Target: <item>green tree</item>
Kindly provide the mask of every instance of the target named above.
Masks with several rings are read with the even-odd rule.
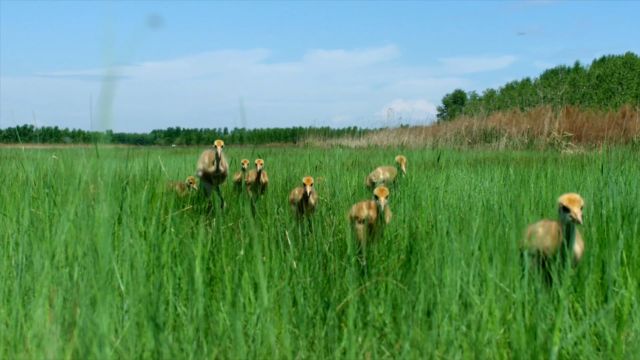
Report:
[[[463,90],[457,89],[450,93],[445,95],[442,100],[442,105],[437,107],[437,119],[440,121],[448,121],[453,119],[462,113],[467,102],[467,93]]]

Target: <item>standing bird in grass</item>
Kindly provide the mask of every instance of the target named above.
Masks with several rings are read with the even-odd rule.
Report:
[[[252,199],[255,192],[256,197],[262,195],[266,191],[269,181],[268,175],[264,169],[264,161],[261,159],[256,159],[255,164],[256,168],[248,173],[245,181],[247,190]]]
[[[214,143],[214,147],[203,151],[197,163],[197,175],[200,179],[201,184],[204,189],[206,196],[210,198],[212,188],[215,190],[221,202],[221,208],[224,208],[225,204],[220,189],[219,185],[223,183],[226,179],[228,174],[228,164],[223,154],[224,142],[218,139]]]
[[[246,175],[246,172],[248,168],[249,164],[249,160],[245,159],[241,159],[241,171],[235,173],[233,177],[233,181],[236,191],[240,193],[242,190]]]
[[[314,180],[312,176],[307,176],[302,179],[302,186],[294,188],[289,195],[289,203],[294,213],[300,218],[311,215],[315,211],[318,199],[318,195],[314,189]]]
[[[382,229],[384,226],[390,222],[392,215],[388,202],[388,198],[390,193],[388,188],[384,186],[379,186],[373,190],[373,200],[362,201],[355,204],[351,207],[348,217],[354,228],[358,239],[362,247],[366,246],[366,242]]]
[[[190,191],[197,191],[198,188],[195,176],[188,176],[184,182],[177,181],[173,181],[168,183],[168,189],[175,192],[178,196],[183,197],[189,194]]]
[[[585,247],[582,236],[575,225],[583,223],[582,213],[584,205],[584,201],[580,195],[576,193],[567,193],[562,195],[558,199],[558,206],[559,220],[541,220],[527,227],[525,237],[522,243],[522,249],[527,255],[538,263],[545,271],[549,276],[549,269],[550,261],[558,255],[564,260],[570,257],[573,265],[577,265],[583,255]]]
[[[373,188],[382,185],[388,185],[394,182],[396,179],[398,171],[402,171],[402,176],[406,176],[406,168],[407,160],[405,156],[401,155],[397,155],[395,158],[396,166],[381,166],[372,171],[365,179],[365,185],[370,188]]]

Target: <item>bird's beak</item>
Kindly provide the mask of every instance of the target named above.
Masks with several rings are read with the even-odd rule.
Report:
[[[406,174],[406,169],[405,165],[402,165],[401,168],[403,176],[407,175]]]
[[[198,185],[194,183],[193,185],[192,183],[192,188],[197,191],[198,189]]]
[[[577,223],[581,225],[583,224],[582,213],[580,212],[572,212],[571,215],[572,219]]]
[[[384,211],[386,204],[386,199],[381,199],[379,202],[381,210]]]
[[[222,150],[221,147],[217,146],[216,145],[216,150],[218,157],[221,157]]]
[[[305,192],[307,196],[310,196],[311,188],[309,186],[305,186]]]

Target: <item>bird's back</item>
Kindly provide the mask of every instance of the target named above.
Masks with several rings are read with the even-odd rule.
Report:
[[[296,187],[290,192],[289,199],[289,203],[293,208],[293,206],[297,206],[298,204],[302,199],[304,191],[304,187]]]
[[[215,153],[212,149],[207,149],[202,152],[198,160],[197,167],[199,177],[200,176],[206,175],[214,172],[215,168]]]
[[[309,196],[309,200],[308,202],[314,209],[318,201],[318,195],[316,191],[312,191]]]
[[[563,240],[562,227],[559,221],[549,220],[543,220],[528,226],[526,231],[525,238],[522,244],[522,248],[530,253],[541,255],[545,257],[550,257],[557,254],[561,246]],[[575,239],[572,250],[574,264],[577,264],[581,259],[584,253],[585,247],[584,241],[582,236],[578,229],[575,229]]]
[[[180,196],[183,196],[187,194],[188,188],[186,184],[186,183],[178,181],[171,181],[167,183],[167,190],[169,191],[173,191]]]
[[[236,184],[240,184],[243,182],[244,178],[243,179],[244,172],[240,171],[238,172],[236,172],[233,177],[233,182]]]
[[[373,223],[377,216],[377,207],[375,201],[370,200],[366,200],[357,203],[353,205],[349,213],[349,218],[351,222],[364,223]]]
[[[376,186],[382,184],[386,184],[390,183],[394,181],[397,175],[397,171],[396,167],[392,166],[380,166],[371,172],[367,177],[366,183],[368,187]]]
[[[247,175],[245,181],[246,184],[248,185],[252,184],[256,181],[257,175],[257,171],[255,170],[250,170]]]
[[[530,251],[542,253],[547,256],[551,256],[558,252],[562,239],[561,224],[557,221],[544,219],[528,226],[526,231],[525,238],[522,244],[523,249]]]
[[[228,163],[223,153],[220,158],[219,171],[221,175],[220,175],[223,179],[224,182],[224,178],[225,180],[228,174]]]
[[[303,187],[295,187],[291,192],[289,196],[289,203],[293,211],[298,215],[310,215],[315,211],[315,207],[317,202],[317,194],[313,190],[309,195],[305,202],[305,191]]]
[[[227,176],[228,166],[223,154],[220,159],[220,164],[216,164],[216,154],[214,149],[207,149],[202,152],[198,161],[197,168],[197,175],[203,180],[215,184],[219,184],[224,182]]]
[[[254,169],[249,171],[246,178],[245,182],[248,187],[253,190],[259,191],[261,194],[265,191],[268,184],[268,177],[265,171],[263,169],[258,176],[258,171]]]
[[[576,262],[576,263],[580,261],[584,253],[585,247],[584,241],[582,236],[580,232],[576,229],[575,239],[573,251],[574,253],[574,258]]]
[[[266,171],[262,170],[260,176],[260,184],[264,187],[266,187],[268,185],[269,179]]]

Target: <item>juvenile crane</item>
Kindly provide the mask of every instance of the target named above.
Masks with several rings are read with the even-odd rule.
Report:
[[[266,191],[269,181],[268,175],[264,169],[264,161],[261,159],[256,159],[255,164],[256,168],[248,173],[245,181],[247,190],[249,194],[253,199],[254,192],[258,196],[262,195]]]
[[[177,181],[173,181],[168,183],[168,189],[175,192],[178,196],[183,197],[189,194],[189,192],[198,190],[196,179],[194,176],[188,176],[184,182]]]
[[[237,192],[241,192],[243,187],[244,182],[246,177],[246,172],[248,168],[249,164],[249,160],[245,159],[241,159],[241,171],[235,173],[233,177],[233,180],[234,186]]]
[[[318,200],[318,196],[314,188],[314,180],[312,176],[307,176],[302,179],[302,186],[297,187],[292,190],[289,196],[289,203],[293,211],[299,218],[310,215],[315,211]]]
[[[407,158],[403,155],[397,155],[395,158],[396,166],[381,166],[372,171],[365,179],[365,185],[370,188],[376,187],[380,185],[389,185],[395,181],[399,170],[404,177],[406,173]]]
[[[379,186],[373,190],[373,200],[362,201],[355,204],[351,207],[348,217],[354,228],[360,244],[364,247],[368,241],[386,225],[390,222],[392,215],[388,202],[390,192],[388,188],[384,186]]]
[[[220,189],[219,185],[223,183],[226,179],[228,174],[228,164],[223,154],[224,142],[218,139],[219,140],[215,140],[213,148],[205,150],[201,154],[197,164],[197,175],[200,179],[201,184],[208,199],[211,195],[212,188],[213,190],[214,188],[221,202],[221,208],[224,208],[225,204]]]
[[[535,260],[548,271],[549,261],[553,258],[558,255],[565,259],[570,256],[572,260],[573,265],[577,265],[583,255],[585,247],[582,236],[575,225],[583,223],[582,213],[584,205],[584,201],[580,195],[576,193],[567,193],[562,195],[558,199],[558,208],[559,220],[541,220],[527,227],[525,237],[522,243],[522,248],[524,252]]]

